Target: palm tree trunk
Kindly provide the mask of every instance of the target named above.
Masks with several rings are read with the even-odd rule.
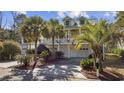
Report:
[[[103,69],[102,62],[104,61],[103,58],[103,54],[101,54],[101,57],[99,59],[99,70],[102,71]]]
[[[99,73],[103,70],[102,67],[102,56],[103,56],[101,52],[101,54],[97,53],[99,54],[95,54],[97,55],[96,58],[96,67],[95,65],[96,69],[96,73],[99,78]]]
[[[97,60],[95,53],[94,56],[94,60],[95,60],[93,64],[93,68],[96,69],[96,58]]]
[[[57,51],[60,51],[60,46],[59,35],[58,37],[58,46]]]
[[[52,43],[53,49],[53,53],[55,53],[55,44],[54,40],[55,40],[54,36],[52,36]]]
[[[33,71],[37,63],[37,39],[35,42],[35,49],[34,62],[35,62],[33,66],[32,71]]]
[[[93,67],[94,71],[96,68],[96,64],[97,56],[95,48],[93,48],[93,54],[94,60]]]

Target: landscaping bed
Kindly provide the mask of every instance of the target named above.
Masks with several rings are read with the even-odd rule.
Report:
[[[96,75],[96,73],[93,69],[83,70],[82,68],[81,73],[89,79],[98,79]]]
[[[95,79],[107,81],[117,81],[124,80],[124,78],[122,78],[121,74],[120,74],[116,72],[105,69],[104,70],[100,72],[100,76],[98,78],[96,75],[96,71],[92,69],[87,69],[89,70],[81,70],[81,73],[89,79]]]

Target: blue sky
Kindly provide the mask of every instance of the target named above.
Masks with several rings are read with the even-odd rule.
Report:
[[[109,20],[110,22],[114,21],[114,20],[116,16],[116,13],[118,12],[112,11],[84,11],[86,12],[82,11],[26,11],[28,12],[24,11],[19,11],[16,13],[21,13],[25,14],[30,17],[31,16],[37,16],[35,15],[40,16],[46,20],[49,20],[51,18],[56,18],[60,20],[66,16],[69,16],[73,18],[79,17],[80,15],[88,18],[96,18],[100,19],[101,18],[105,18]],[[8,11],[3,11],[3,17],[4,15],[3,20],[3,26],[6,22],[7,23],[7,27],[9,27],[13,22],[11,13]]]

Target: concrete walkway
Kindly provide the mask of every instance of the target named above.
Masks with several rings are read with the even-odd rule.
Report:
[[[13,71],[9,72],[13,74],[11,75],[9,75],[5,77],[1,78],[0,79],[1,80],[10,80],[14,81],[12,80],[21,81],[32,81],[30,80],[34,81],[32,80],[47,81],[57,81],[55,80],[60,81],[60,80],[63,81],[69,81],[74,80],[72,81],[83,80],[87,80],[87,78],[80,73],[80,71],[81,69],[79,64],[80,58],[72,58],[74,59],[69,59],[65,60],[57,61],[53,63],[46,64],[46,65],[40,68],[35,68],[33,72],[31,72],[28,70],[17,70],[17,69]]]

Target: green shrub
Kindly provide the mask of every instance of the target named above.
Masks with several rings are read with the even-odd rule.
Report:
[[[118,60],[120,57],[120,55],[112,53],[106,53],[105,56],[106,59],[109,60]]]
[[[3,44],[4,43],[0,42],[0,54],[3,50]]]
[[[46,50],[45,50],[41,52],[40,57],[42,58],[46,61],[47,61],[49,54],[50,53]]]
[[[123,49],[118,48],[114,48],[112,52],[112,53],[120,55],[122,50]]]
[[[120,54],[121,58],[124,58],[124,50],[122,50]]]
[[[80,66],[84,69],[88,69],[93,68],[94,59],[92,58],[93,59],[89,59],[81,60],[80,62]]]
[[[35,49],[29,49],[25,52],[28,54],[35,54]]]
[[[46,50],[45,50],[41,52],[40,56],[43,58],[47,57],[48,55],[49,57],[49,52]]]
[[[119,48],[114,48],[116,49],[113,49],[112,53],[117,54],[123,58],[124,58],[124,50]]]
[[[21,58],[22,60],[22,55],[16,55],[15,58],[16,61],[21,62],[22,62]]]
[[[63,58],[64,57],[64,53],[61,51],[56,51],[55,53],[55,57],[58,59]]]
[[[21,53],[21,48],[19,43],[11,40],[7,40],[3,42],[3,52],[2,50],[0,58],[3,60],[14,60],[15,56]]]
[[[33,56],[29,55],[23,56],[25,55],[18,55],[17,54],[16,59],[18,62],[18,63],[25,64],[23,65],[28,66],[33,59]]]

